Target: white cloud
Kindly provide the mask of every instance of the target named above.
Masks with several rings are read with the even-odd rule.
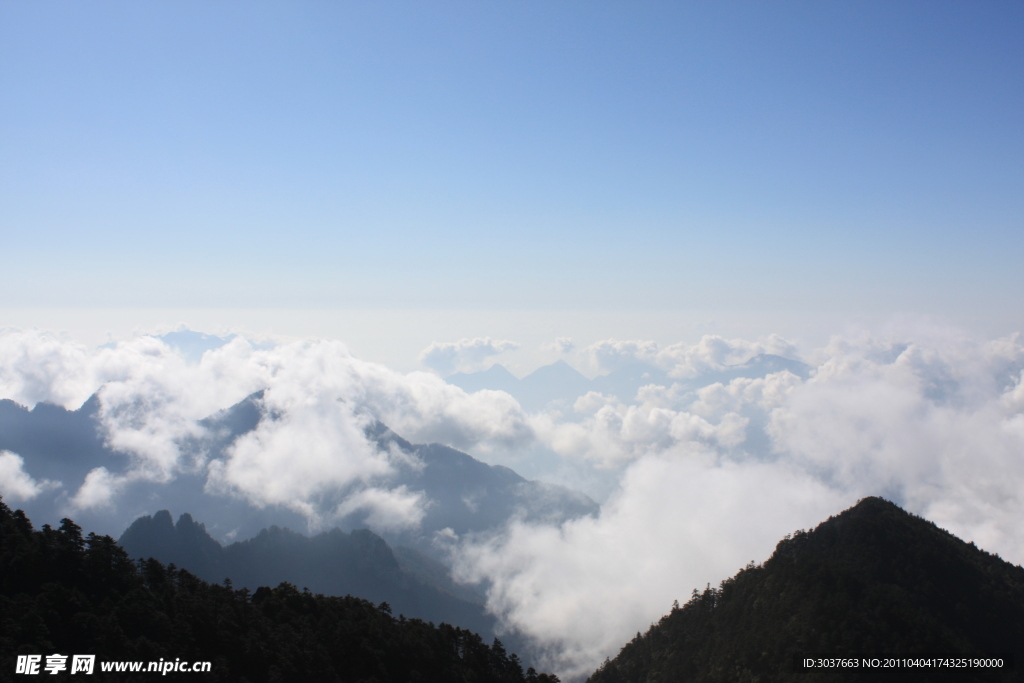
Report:
[[[700,388],[695,393],[697,399],[688,406],[694,413],[710,419],[731,412],[735,413],[748,412],[755,409],[764,412],[768,412],[781,405],[794,390],[802,384],[802,380],[788,371],[768,375],[763,378],[737,378],[726,384],[716,383]]]
[[[591,391],[578,398],[574,403],[573,409],[578,413],[587,414],[593,414],[602,408],[607,405],[615,405],[619,401],[613,396],[608,396],[596,391]]]
[[[38,402],[48,402],[76,409],[90,396],[97,386],[92,365],[89,361],[89,351],[81,344],[61,339],[52,334],[38,331],[3,330],[0,334],[0,395],[32,408]]]
[[[1019,561],[1024,560],[1024,544],[1019,521],[1024,515],[1024,417],[1018,397],[1020,389],[1019,363],[1024,357],[1024,349],[1014,339],[982,343],[951,337],[942,347],[923,347],[913,343],[886,345],[870,339],[856,344],[836,339],[830,346],[831,354],[812,378],[772,411],[768,427],[776,452],[827,480],[838,482],[852,490],[883,493],[904,501],[910,508],[941,525]]]
[[[489,337],[480,337],[472,339],[464,338],[456,342],[434,342],[420,353],[419,359],[422,364],[446,376],[457,371],[467,372],[479,369],[486,359],[502,353],[520,348],[520,343],[508,340],[493,340]]]
[[[169,482],[185,471],[202,474],[208,466],[210,490],[230,491],[260,505],[286,504],[317,520],[330,513],[327,498],[379,482],[391,472],[396,454],[379,452],[364,436],[362,430],[374,416],[415,442],[440,442],[463,448],[511,448],[534,439],[525,414],[509,395],[488,390],[470,395],[426,371],[404,374],[354,358],[341,342],[310,340],[257,349],[240,337],[204,354],[197,364],[155,337],[141,337],[94,351],[43,333],[10,331],[1,334],[0,396],[30,404],[37,400],[58,401],[74,409],[92,393],[99,391],[101,420],[108,445],[131,456],[131,468],[115,477],[105,470],[92,474],[74,500],[80,508],[111,503],[118,494],[137,481]],[[213,464],[201,452],[196,460],[183,458],[182,441],[204,433],[198,421],[264,389],[264,408],[278,419],[265,421]]]
[[[425,515],[428,502],[423,492],[410,492],[405,485],[392,489],[371,488],[363,490],[346,498],[339,506],[335,514],[340,517],[357,512],[366,513],[366,521],[373,529],[388,530],[400,530],[418,527]]]
[[[1016,337],[985,342],[951,332],[921,339],[839,338],[812,354],[819,365],[806,382],[787,372],[714,384],[692,391],[674,387],[645,387],[632,405],[593,393],[580,398],[574,407],[581,419],[571,422],[555,413],[536,417],[534,423],[540,438],[561,454],[588,458],[603,466],[623,467],[621,485],[598,516],[555,526],[511,525],[505,533],[489,539],[463,539],[456,554],[462,578],[490,582],[489,606],[511,628],[518,628],[547,650],[546,664],[568,678],[584,675],[667,611],[672,598],[684,600],[692,589],[727,578],[748,560],[764,560],[782,534],[817,523],[867,495],[884,495],[963,537],[1020,564],[1024,557],[1024,378],[1024,348]],[[705,338],[703,345],[676,356],[677,366],[692,370],[743,361],[746,353],[771,351],[765,342],[738,343]]]
[[[568,354],[575,350],[576,346],[574,340],[570,337],[557,337],[555,341],[545,347],[560,354]]]
[[[695,587],[726,578],[751,559],[763,560],[784,533],[810,526],[866,495],[884,495],[962,536],[1017,563],[1024,561],[1024,346],[1018,337],[981,341],[957,332],[931,330],[834,338],[828,345],[802,354],[815,368],[806,381],[787,372],[694,388],[693,378],[766,352],[797,357],[792,345],[774,335],[751,341],[708,336],[693,345],[605,340],[580,352],[603,370],[638,361],[653,363],[680,380],[672,386],[644,386],[630,402],[592,392],[577,399],[572,410],[526,415],[512,396],[500,391],[465,392],[429,372],[400,373],[353,357],[342,343],[317,339],[258,349],[239,337],[192,363],[155,338],[141,337],[109,349],[92,350],[42,332],[0,332],[0,395],[29,405],[44,400],[75,408],[101,386],[102,421],[110,444],[132,455],[127,472],[94,469],[70,501],[81,509],[109,506],[135,481],[167,482],[185,471],[208,472],[210,490],[226,491],[259,505],[286,505],[323,524],[342,514],[360,513],[381,530],[415,527],[431,502],[388,482],[405,457],[367,441],[363,428],[376,417],[413,443],[440,442],[477,454],[521,453],[546,447],[584,474],[621,475],[620,485],[599,516],[556,526],[514,524],[492,539],[448,538],[443,543],[456,546],[462,575],[491,581],[490,608],[534,638],[553,644],[548,659],[564,673],[590,670]],[[184,460],[181,441],[198,433],[197,421],[261,389],[268,419],[212,462]],[[481,339],[434,346],[438,363],[473,364],[513,343]],[[30,497],[47,483],[31,480],[17,454],[0,453],[0,484]]]
[[[637,404],[626,404],[597,392],[589,392],[575,401],[574,411],[583,417],[575,422],[563,420],[559,414],[544,414],[531,417],[533,429],[539,440],[560,455],[590,459],[604,466],[617,466],[651,453],[665,451],[681,444],[693,443],[718,446],[729,449],[737,447],[744,442],[748,419],[734,412],[719,414],[714,423],[690,410],[676,410],[666,405],[679,402],[672,388],[649,386],[639,391]]]
[[[598,518],[581,518],[556,527],[512,524],[505,533],[486,541],[463,543],[456,552],[456,571],[461,580],[489,580],[488,606],[508,628],[516,628],[532,638],[544,653],[543,665],[566,677],[586,676],[601,662],[670,608],[673,599],[686,600],[693,588],[722,580],[752,560],[765,560],[779,538],[797,528],[806,528],[853,501],[805,475],[777,464],[720,464],[712,452],[693,449],[643,457],[625,470],[620,491],[606,503]]]
[[[127,477],[112,474],[103,467],[98,467],[89,472],[80,488],[71,499],[72,506],[78,510],[101,508],[108,508],[113,506],[115,497],[128,481]]]
[[[727,366],[741,364],[760,354],[773,354],[795,359],[798,355],[794,345],[781,337],[773,334],[760,340],[752,341],[737,339],[728,339],[715,335],[705,335],[697,344],[689,345],[680,343],[669,346],[660,353],[657,360],[660,365],[668,370],[673,377],[684,379],[695,377],[704,373],[722,369]]]
[[[22,457],[15,453],[5,450],[0,452],[0,493],[6,500],[15,502],[31,500],[44,491],[61,486],[60,482],[55,482],[48,480],[37,481],[24,471],[24,461]]]
[[[265,394],[265,409],[277,417],[262,420],[255,430],[242,436],[229,448],[225,458],[210,462],[208,490],[236,493],[257,506],[280,505],[294,509],[317,521],[322,513],[314,503],[323,496],[391,473],[387,457],[368,441],[363,431],[368,419],[355,416],[350,405],[333,397],[308,397],[300,406],[292,405],[272,387]]]
[[[357,360],[338,342],[314,341],[285,345],[272,350],[251,352],[265,387],[262,410],[275,418],[262,420],[256,430],[238,439],[223,459],[210,462],[210,490],[230,491],[258,505],[284,505],[305,514],[315,525],[330,518],[334,509],[328,503],[341,495],[354,496],[359,506],[377,503],[377,511],[368,518],[393,528],[400,518],[417,524],[422,516],[408,503],[415,498],[394,488],[388,499],[380,494],[398,461],[406,458],[399,453],[383,451],[367,440],[364,429],[374,417],[415,442],[437,441],[462,447],[487,448],[490,443],[507,446],[532,439],[532,433],[518,404],[505,393],[485,391],[470,395],[430,373],[416,372],[402,375],[380,365]]]
[[[585,361],[596,371],[607,372],[635,362],[656,363],[658,356],[658,345],[655,341],[635,340],[621,340],[609,339],[596,342],[584,348],[581,352]]]
[[[705,335],[696,344],[676,343],[662,349],[656,342],[649,340],[602,340],[588,346],[581,351],[586,362],[596,371],[608,372],[633,363],[643,363],[662,368],[675,378],[688,379],[712,371],[721,370],[727,366],[741,364],[760,354],[773,354],[795,359],[799,356],[795,345],[774,333],[758,340],[728,339],[715,335]]]

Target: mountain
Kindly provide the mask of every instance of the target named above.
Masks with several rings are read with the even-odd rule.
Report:
[[[115,454],[105,447],[97,418],[100,408],[98,395],[93,395],[77,410],[69,411],[64,407],[42,402],[30,409],[9,399],[0,399],[0,450],[7,450],[19,454],[26,462],[26,469],[34,478],[80,483],[91,468],[114,463],[121,467],[127,465],[127,456]]]
[[[522,379],[518,379],[500,364],[496,364],[483,371],[472,373],[455,373],[444,380],[470,393],[486,389],[504,391],[513,396],[526,411],[539,411],[555,404],[562,408],[571,407],[576,398],[594,389],[591,381],[564,361],[560,360],[552,364],[539,368]]]
[[[518,394],[514,394],[525,410],[534,411],[540,410],[552,403],[560,401],[565,404],[562,408],[571,408],[575,399],[591,390],[592,382],[564,361],[560,360],[550,365],[544,366],[523,378],[517,388]]]
[[[637,362],[626,365],[593,380],[591,390],[607,395],[614,396],[625,402],[630,402],[634,400],[639,389],[644,386],[648,385],[671,386],[675,381],[663,371],[651,365]]]
[[[484,463],[461,451],[439,444],[412,444],[379,421],[373,421],[366,427],[366,435],[383,449],[397,448],[410,456],[410,462],[395,464],[396,473],[385,482],[390,489],[405,486],[410,492],[422,492],[430,502],[419,527],[410,531],[380,531],[381,535],[393,545],[409,546],[440,559],[440,551],[434,542],[436,533],[449,529],[460,535],[497,529],[513,518],[535,521],[560,522],[577,517],[596,514],[600,507],[586,495],[563,487],[525,479],[509,468]],[[214,452],[228,447],[235,439],[253,429],[264,419],[275,419],[262,408],[262,391],[203,421],[212,441],[202,446]],[[338,521],[342,527],[352,529],[368,526],[367,513],[360,511]],[[243,531],[252,531],[252,523],[243,525]],[[222,515],[212,511],[220,521]],[[283,525],[296,523],[285,520]]]
[[[413,531],[383,532],[397,544],[410,545],[430,554],[436,552],[433,542],[437,532],[450,528],[458,536],[499,528],[512,518],[529,521],[558,523],[572,518],[597,514],[599,506],[587,496],[564,487],[527,480],[507,467],[485,464],[460,451],[438,444],[411,446],[409,451],[424,465],[420,468],[407,468],[391,481],[391,485],[406,485],[410,491],[423,491],[431,502],[419,527]],[[365,526],[366,522],[358,513],[345,520],[347,526]]]
[[[386,488],[405,486],[411,492],[422,492],[429,502],[423,523],[418,530],[386,535],[392,545],[408,545],[439,559],[441,551],[433,544],[435,534],[449,527],[459,534],[493,530],[514,517],[560,521],[597,512],[599,506],[584,495],[565,488],[527,480],[505,467],[487,465],[464,453],[438,444],[413,445],[376,420],[367,427],[367,436],[386,448],[395,446],[410,456],[408,462],[396,464],[394,477],[374,484]],[[270,526],[301,528],[307,523],[299,513],[282,506],[256,507],[240,498],[208,493],[205,461],[223,456],[239,437],[254,430],[264,420],[278,419],[266,409],[262,390],[198,422],[206,436],[187,438],[179,443],[183,463],[193,463],[168,483],[137,481],[125,485],[118,495],[116,508],[98,507],[76,513],[82,522],[105,531],[122,530],[137,517],[162,508],[186,510],[210,523],[210,530],[216,537],[251,536]],[[99,417],[101,404],[97,394],[75,411],[40,402],[31,410],[10,400],[0,400],[0,450],[9,450],[23,457],[25,472],[37,480],[60,481],[63,486],[45,491],[23,505],[31,517],[57,521],[67,508],[67,497],[75,494],[92,468],[103,467],[114,476],[124,473],[131,463],[128,455],[109,449]],[[348,530],[367,526],[366,513],[356,513],[337,522]]]
[[[238,336],[233,334],[222,337],[202,333],[186,329],[180,329],[162,335],[157,338],[183,354],[191,362],[198,363],[206,351],[215,350],[223,346]]]
[[[67,654],[93,654],[96,680],[136,681],[152,679],[158,672],[133,674],[130,669],[111,669],[115,663],[139,663],[144,673],[150,662],[159,663],[159,675],[181,680],[275,683],[285,680],[398,683],[410,681],[463,681],[467,683],[557,683],[557,677],[529,670],[496,639],[489,646],[477,634],[454,626],[395,616],[393,607],[357,597],[331,597],[305,591],[287,582],[251,590],[207,583],[186,570],[164,565],[153,558],[136,564],[109,536],[83,535],[81,527],[65,518],[58,529],[35,529],[21,510],[13,511],[0,500],[0,681],[13,680],[18,655],[39,656],[37,674],[46,674],[47,658],[59,659],[66,669],[53,680],[74,680]],[[177,670],[200,662],[201,672]]]
[[[405,571],[393,551],[382,538],[365,529],[348,533],[335,529],[310,537],[276,526],[263,530],[253,538],[222,547],[188,514],[181,515],[175,525],[169,512],[165,510],[135,520],[117,542],[133,558],[154,558],[165,564],[173,563],[208,581],[218,583],[229,577],[235,587],[254,590],[262,585],[275,585],[286,582],[327,595],[354,595],[377,602],[388,602],[397,613],[430,621],[451,623],[492,638],[496,621],[484,612],[480,598],[470,602],[444,590],[452,585],[446,568],[405,550],[406,562],[414,571]],[[471,591],[462,589],[462,596],[472,595]]]
[[[1014,659],[1018,670],[997,672],[953,671],[952,681],[1024,681],[1024,571],[879,498],[868,498],[809,532],[799,532],[779,542],[771,558],[759,567],[752,564],[718,587],[694,592],[692,599],[633,640],[588,679],[590,683],[619,683],[639,681],[826,681],[879,680],[878,670],[795,672],[793,657],[806,654],[845,656],[945,654],[972,655],[1002,654]],[[943,671],[925,671],[926,680],[947,680]],[[913,672],[901,671],[899,679],[908,679]]]
[[[514,395],[520,384],[520,380],[500,364],[496,364],[483,371],[472,373],[456,373],[446,378],[447,382],[461,388],[470,393],[486,389],[504,391]]]

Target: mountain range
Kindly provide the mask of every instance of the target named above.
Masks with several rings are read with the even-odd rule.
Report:
[[[236,574],[215,585],[201,581],[189,568],[166,566],[154,558],[136,562],[109,537],[87,535],[71,519],[36,532],[24,514],[0,503],[0,651],[9,672],[16,652],[93,652],[106,659],[155,660],[169,655],[210,661],[232,680],[281,680],[285,671],[302,671],[316,680],[410,680],[410,670],[437,672],[422,680],[556,680],[527,671],[496,639],[490,648],[469,631],[394,614],[415,581],[406,576],[383,540],[368,532],[330,532],[311,538],[276,528],[223,549],[187,514],[174,525],[166,511],[136,521],[122,539],[126,546],[161,553],[166,546],[191,566]],[[1020,681],[1024,642],[1024,570],[980,549],[882,499],[869,497],[811,530],[787,535],[762,565],[752,563],[716,587],[707,586],[636,637],[590,676],[589,683],[668,681],[764,683],[899,680],[956,681]],[[304,590],[288,580],[269,586],[290,571],[292,577],[385,598],[380,603],[360,597],[331,598]],[[847,666],[800,670],[806,660],[847,662]],[[938,668],[978,661],[1000,662],[999,668]],[[872,667],[911,660],[918,666],[887,671]],[[476,667],[472,675],[454,669]]]
[[[235,588],[230,581],[209,584],[183,568],[150,559],[135,561],[108,536],[86,535],[74,521],[65,518],[56,530],[47,524],[37,531],[22,510],[13,511],[0,499],[0,682],[41,674],[53,680],[77,680],[79,674],[98,680],[140,681],[159,676],[177,680],[279,683],[292,680],[397,683],[412,681],[463,681],[467,683],[557,683],[557,677],[530,669],[497,638],[489,646],[479,634],[444,623],[435,624],[400,614],[386,601],[378,604],[359,597],[316,594],[287,582],[255,589]],[[381,541],[355,534],[347,540],[359,550],[354,561],[372,564],[384,557]],[[71,653],[94,657],[89,669],[74,671]],[[259,540],[246,551],[252,561],[261,561]],[[189,520],[179,520],[184,535],[199,531]],[[165,520],[160,518],[148,532],[160,534]],[[328,558],[318,558],[327,572]]]
[[[412,444],[376,420],[366,428],[366,436],[385,451],[399,451],[408,457],[396,460],[396,473],[386,484],[420,493],[428,501],[420,524],[416,528],[371,532],[365,511],[358,510],[334,521],[340,527],[309,537],[291,529],[306,529],[307,519],[281,506],[257,507],[237,498],[209,493],[203,471],[184,471],[169,483],[137,482],[117,499],[120,512],[102,509],[75,515],[90,525],[99,519],[105,527],[126,528],[119,541],[133,558],[152,558],[181,567],[215,584],[229,577],[239,587],[255,588],[284,581],[328,595],[351,595],[391,604],[398,614],[457,625],[493,638],[496,620],[483,609],[484,597],[477,588],[455,584],[446,565],[447,547],[436,542],[440,531],[445,541],[465,535],[500,530],[510,519],[555,522],[598,513],[598,505],[583,494],[561,487],[527,480],[509,468],[489,465],[442,444]],[[24,470],[36,480],[62,481],[63,487],[43,492],[24,506],[30,518],[53,520],[63,517],[69,491],[77,489],[89,471],[100,466],[117,475],[130,467],[129,456],[111,449],[104,440],[99,396],[94,395],[76,411],[41,402],[30,410],[9,400],[0,401],[0,450],[14,451],[24,459]],[[257,428],[261,421],[275,419],[264,406],[262,392],[257,392],[234,405],[198,422],[205,437],[180,443],[183,454],[223,455],[239,437]],[[168,509],[187,511],[174,524]],[[217,537],[192,518],[210,521]],[[124,511],[137,510],[134,519],[123,520]],[[222,546],[221,539],[248,539]]]
[[[366,429],[367,437],[384,449],[396,448],[409,457],[396,463],[394,475],[384,484],[422,494],[428,502],[421,525],[414,529],[379,531],[392,544],[412,547],[441,559],[444,552],[433,543],[436,533],[449,529],[457,535],[495,530],[512,518],[556,522],[598,512],[598,505],[586,495],[563,487],[527,480],[508,468],[485,464],[458,450],[439,444],[412,444],[375,420]],[[31,518],[56,520],[63,516],[70,492],[76,491],[89,471],[102,466],[115,476],[130,468],[129,456],[108,447],[99,417],[101,400],[95,394],[76,411],[41,402],[30,410],[10,400],[0,400],[0,450],[12,451],[24,459],[24,471],[35,479],[63,483],[23,503]],[[91,526],[108,532],[123,529],[134,519],[159,509],[187,510],[198,518],[211,520],[210,532],[221,538],[248,538],[273,525],[297,529],[306,527],[307,519],[284,506],[256,506],[236,497],[209,492],[205,472],[201,467],[179,472],[173,481],[165,483],[138,481],[127,486],[119,495],[117,509],[101,508],[80,511],[75,515]],[[264,420],[276,419],[263,406],[263,392],[256,392],[234,405],[198,422],[205,437],[179,443],[184,459],[221,457],[239,437],[252,431]],[[368,526],[367,512],[357,510],[335,522],[348,531]]]
[[[387,601],[395,613],[439,623],[444,622],[474,631],[489,639],[495,637],[495,620],[483,610],[484,597],[472,588],[452,583],[446,566],[414,550],[405,548],[398,554],[380,537],[365,528],[346,533],[337,529],[309,536],[275,526],[263,530],[252,538],[223,546],[210,536],[203,525],[186,512],[174,523],[169,512],[165,510],[135,520],[117,542],[133,558],[153,558],[165,564],[174,564],[211,583],[219,583],[229,578],[235,588],[249,588],[252,592],[261,586],[275,586],[284,581],[326,595],[352,595],[378,603]]]

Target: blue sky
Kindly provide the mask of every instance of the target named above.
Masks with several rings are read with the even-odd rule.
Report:
[[[208,3],[26,3],[0,2],[0,228],[4,235],[2,308],[246,309],[681,310],[924,313],[960,320],[980,315],[1017,329],[1024,296],[1024,48],[1024,7],[1019,3],[592,3]]]

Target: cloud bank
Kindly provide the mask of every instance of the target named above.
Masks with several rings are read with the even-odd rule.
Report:
[[[386,529],[417,525],[422,516],[422,497],[387,485],[397,458],[408,457],[382,448],[367,438],[365,428],[377,418],[413,442],[441,442],[465,449],[511,448],[532,438],[526,415],[507,393],[484,391],[471,396],[428,372],[404,374],[354,358],[340,341],[311,340],[258,349],[241,337],[203,353],[198,363],[156,337],[143,337],[96,350],[40,332],[6,331],[0,338],[0,395],[30,407],[44,401],[75,410],[93,393],[98,393],[103,434],[108,447],[130,458],[125,472],[97,466],[79,483],[65,482],[70,510],[111,508],[123,492],[138,482],[167,484],[184,475],[205,476],[209,492],[233,496],[258,507],[281,505],[301,514],[316,525],[358,508]],[[267,418],[221,453],[208,453],[194,446],[213,436],[201,421],[261,390],[259,409]],[[1,460],[5,496],[31,496],[38,488],[10,453]]]
[[[320,525],[358,511],[377,529],[414,529],[431,503],[420,493],[389,482],[397,466],[417,466],[408,455],[368,439],[365,428],[376,418],[415,443],[438,442],[494,458],[530,450],[583,471],[608,473],[620,482],[598,515],[557,525],[513,523],[491,535],[452,539],[453,560],[462,579],[487,581],[489,606],[507,628],[522,631],[544,653],[545,665],[570,678],[587,673],[694,589],[722,580],[752,560],[763,561],[783,534],[815,524],[867,495],[881,495],[1014,562],[1024,562],[1024,346],[1018,336],[985,340],[957,331],[929,330],[835,338],[823,348],[801,349],[772,334],[754,341],[707,336],[695,343],[661,346],[648,340],[602,340],[568,353],[606,371],[639,363],[659,370],[658,380],[626,398],[591,391],[558,408],[528,414],[509,393],[485,390],[469,394],[429,372],[400,373],[353,357],[341,342],[317,339],[258,349],[240,336],[191,360],[156,337],[142,337],[97,350],[43,332],[0,332],[0,396],[30,406],[42,400],[74,409],[97,391],[106,443],[129,457],[127,469],[97,467],[80,482],[52,482],[33,476],[21,454],[0,451],[0,489],[11,500],[32,500],[62,485],[73,509],[113,507],[138,482],[162,486],[185,476],[202,476],[209,491],[261,506],[283,506]],[[263,421],[224,450],[208,453],[194,445],[214,436],[200,421],[257,392]],[[515,344],[482,338],[428,347],[424,363],[433,367],[468,367]],[[760,353],[804,358],[814,368],[806,378],[784,371],[706,383],[694,379],[745,363]]]
[[[458,371],[468,372],[479,369],[484,361],[493,356],[520,348],[520,343],[508,340],[493,340],[489,337],[480,337],[472,339],[464,338],[456,342],[434,342],[420,353],[419,360],[425,366],[435,370],[442,375],[448,375]]]
[[[609,372],[632,364],[643,363],[668,371],[673,378],[684,379],[744,362],[759,354],[772,354],[796,359],[800,354],[794,344],[775,334],[771,334],[759,340],[728,339],[715,335],[706,335],[696,344],[676,343],[661,349],[653,340],[602,340],[589,345],[581,350],[581,359],[586,366],[597,372]]]
[[[590,459],[599,467],[621,468],[620,487],[597,516],[555,526],[512,525],[501,534],[463,542],[456,554],[456,566],[463,579],[490,581],[489,606],[511,628],[527,633],[546,654],[545,665],[572,679],[583,676],[669,609],[672,599],[686,600],[691,590],[726,578],[750,561],[764,561],[783,534],[811,526],[868,495],[882,495],[1019,564],[1024,557],[1024,381],[1024,348],[1017,337],[982,342],[954,332],[936,336],[835,338],[827,347],[810,351],[817,367],[806,381],[786,371],[691,389],[679,384],[645,387],[630,404],[592,392],[576,400],[576,421],[555,414],[534,417],[537,436],[566,457]],[[625,359],[659,365],[681,380],[707,368],[743,362],[753,354],[790,349],[782,339],[743,343],[707,337],[695,346],[676,345],[659,351],[653,343],[609,341],[587,347],[608,366]]]

